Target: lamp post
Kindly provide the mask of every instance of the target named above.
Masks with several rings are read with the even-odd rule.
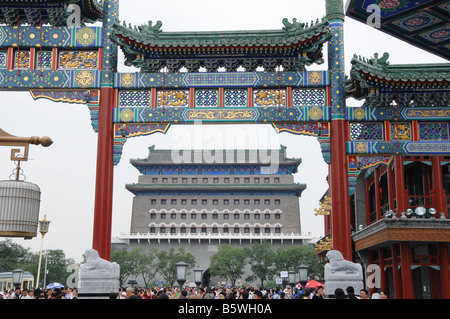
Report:
[[[203,270],[198,268],[197,266],[197,269],[195,269],[193,270],[194,274],[194,280],[198,288],[199,287],[200,287],[202,283],[202,278]]]
[[[299,279],[300,283],[304,286],[307,283],[308,279],[308,266],[307,266],[303,264],[299,266],[298,267],[298,271]]]
[[[186,279],[187,269],[189,265],[187,263],[183,262],[180,262],[176,264],[177,280],[180,286],[181,289],[186,281]]]
[[[43,248],[43,242],[45,234],[48,232],[49,228],[50,220],[49,222],[46,218],[46,215],[44,215],[44,218],[40,221],[39,222],[39,233],[40,231],[42,237],[41,240],[41,244],[39,261],[38,268],[36,284],[36,289],[39,285],[40,273],[41,269],[41,265]]]
[[[292,288],[295,284],[295,275],[296,275],[295,271],[290,271],[288,272],[288,276],[289,286],[290,284]]]
[[[23,279],[24,271],[20,269],[15,269],[17,270],[12,271],[12,279],[15,290],[16,289],[18,288],[21,289],[21,287]]]

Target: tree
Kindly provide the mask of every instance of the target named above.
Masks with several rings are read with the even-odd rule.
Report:
[[[235,248],[228,244],[226,245],[220,245],[218,252],[214,254],[211,258],[210,265],[210,272],[212,276],[218,276],[227,278],[230,282],[232,286],[235,286],[237,279],[241,278],[244,272],[244,268],[246,264],[246,254],[245,249],[241,248]]]
[[[125,249],[112,250],[110,258],[111,262],[115,262],[120,265],[120,276],[119,280],[122,287],[127,281],[130,276],[137,276],[139,273],[138,260],[140,253],[141,249],[136,248],[131,251],[128,251]]]
[[[188,264],[190,268],[194,267],[196,261],[194,256],[189,252],[185,252],[184,248],[181,247],[177,253],[172,247],[167,251],[162,250],[155,253],[158,258],[156,265],[158,272],[163,277],[166,284],[169,285],[174,285],[177,279],[176,264],[182,261]]]
[[[321,276],[323,275],[323,265],[320,265],[313,246],[293,246],[289,248],[279,248],[276,253],[276,262],[275,262],[277,271],[293,271],[297,272],[298,268],[301,264],[308,266],[310,276],[316,275]]]
[[[47,258],[47,268],[46,283],[49,284],[53,282],[57,282],[61,283],[65,286],[68,276],[70,275],[67,270],[68,265],[75,263],[73,259],[66,259],[63,250],[46,250]],[[44,274],[42,273],[40,277],[40,281],[44,279]],[[41,267],[41,271],[44,271],[45,267]]]
[[[155,266],[156,261],[156,257],[154,252],[144,253],[143,251],[139,251],[136,255],[137,261],[137,267],[136,272],[138,272],[142,277],[144,282],[144,286],[147,287],[149,283],[155,276],[157,272],[157,270]]]
[[[0,272],[9,272],[13,270],[21,267],[22,261],[27,260],[29,255],[31,254],[30,249],[26,249],[19,244],[15,243],[10,239],[5,240],[0,242]]]
[[[12,242],[11,238],[1,242],[0,243],[0,272],[9,272],[18,268],[30,272],[37,280],[37,274],[39,259],[39,253],[32,253],[30,249],[22,247],[20,244]],[[58,282],[65,284],[70,273],[67,272],[67,268],[74,260],[65,258],[65,253],[61,250],[48,250],[42,253],[47,256],[47,268],[46,283]],[[40,277],[41,285],[43,284],[45,267],[44,268],[45,258],[43,258]],[[39,285],[39,283],[35,283],[35,285]]]
[[[262,288],[264,286],[264,282],[272,279],[276,272],[275,263],[275,259],[276,255],[271,246],[265,239],[262,243],[258,244],[253,244],[250,248],[246,249],[246,253],[248,257],[249,263],[251,265],[251,269],[254,275],[247,279],[253,281],[256,277],[260,280]]]

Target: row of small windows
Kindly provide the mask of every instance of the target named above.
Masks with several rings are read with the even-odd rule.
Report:
[[[222,227],[222,233],[229,233],[240,234],[238,233],[251,234],[251,227],[243,227],[245,228],[237,227],[230,228],[228,227]],[[208,233],[208,227],[180,227],[179,232],[183,234],[189,233],[194,234],[198,232],[203,233]],[[151,233],[165,233],[169,232],[171,234],[177,234],[177,227],[155,227],[151,226],[148,231]],[[272,228],[268,227],[262,228],[256,227],[252,229],[254,234],[262,234],[260,233],[268,234],[272,233]],[[219,234],[219,227],[212,227],[210,233]],[[273,229],[273,233],[277,234],[281,234],[281,227],[277,227]]]
[[[210,200],[204,199],[199,200],[195,199],[191,199],[190,202],[191,205],[197,205],[199,202],[202,205],[208,205],[209,203],[213,205],[219,205],[219,199],[214,199]],[[249,199],[243,199],[242,202],[245,205],[250,205],[253,200],[253,205],[260,205],[262,202],[265,205],[271,205],[272,201],[270,199],[266,199],[262,200],[258,199],[251,200]],[[231,202],[235,205],[241,205],[241,199],[235,199],[230,201],[229,199],[223,199],[222,202],[223,205],[229,205]],[[170,200],[164,199],[160,199],[160,205],[167,205]],[[178,199],[171,199],[170,202],[171,205],[178,205]],[[181,199],[180,202],[181,205],[188,205],[188,199]],[[281,205],[281,199],[274,199],[273,201],[274,205]],[[151,205],[157,205],[157,199],[151,199],[150,201]]]
[[[229,183],[233,182],[236,184],[244,183],[247,184],[252,182],[256,184],[262,183],[271,183],[271,179],[273,183],[280,183],[280,178],[277,177],[273,178],[266,177],[262,178],[258,177],[254,178],[244,177],[246,178],[223,178],[222,183]],[[186,183],[197,184],[200,180],[199,178],[170,178],[172,179],[166,178],[152,178],[152,182],[156,184],[161,180],[162,183],[169,183],[169,179],[173,183],[178,183],[180,182],[184,184]],[[220,178],[202,178],[201,182],[205,184],[210,183],[216,183],[216,184],[220,183]]]
[[[261,215],[264,215],[264,219],[268,220],[272,218],[272,217],[276,219],[281,219],[281,213],[271,214],[244,214],[235,213],[233,214],[223,213],[225,214],[221,214],[224,219],[230,219],[231,214],[235,220],[240,219],[242,215],[244,219],[250,219],[250,215],[253,215],[253,219],[261,219]],[[169,214],[171,219],[177,219],[178,215],[182,219],[187,219],[188,214],[184,213],[180,214],[172,213],[170,214],[163,213],[159,214],[159,219],[166,219]],[[208,219],[208,214],[204,213],[199,214],[203,220]],[[197,215],[198,214],[194,213],[189,214],[190,219],[197,219]],[[157,213],[151,213],[150,216],[151,219],[157,219]],[[219,219],[219,214],[213,213],[215,214],[209,215],[214,219]]]

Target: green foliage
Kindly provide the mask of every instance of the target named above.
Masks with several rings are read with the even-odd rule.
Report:
[[[264,281],[271,280],[276,273],[275,263],[276,259],[276,255],[267,241],[263,241],[261,244],[253,244],[250,249],[246,249],[246,254],[247,254],[253,275],[247,279],[252,279],[252,282],[256,278],[260,280],[261,286],[264,287]]]
[[[18,244],[13,242],[10,238],[0,242],[0,272],[8,272],[18,268],[22,268],[22,261],[27,260],[29,255],[31,254],[30,250],[25,248]]]
[[[274,277],[281,271],[296,271],[299,265],[304,264],[308,266],[310,276],[323,276],[323,265],[319,264],[313,246],[294,246],[287,248],[280,248],[275,252],[269,243],[265,241],[260,244],[254,244],[249,248],[242,248],[229,245],[220,245],[218,252],[211,257],[210,264],[210,275],[226,278],[234,286],[237,280],[243,276],[245,267],[249,265],[252,272],[251,276],[244,279],[248,282],[258,280],[262,286],[269,284],[273,286]],[[153,283],[157,273],[164,278],[164,286],[174,285],[177,279],[176,270],[176,263],[184,260],[192,269],[196,264],[195,256],[181,248],[177,251],[171,247],[168,251],[154,250],[146,252],[141,248],[136,248],[130,251],[121,249],[111,251],[111,261],[120,264],[120,281],[122,286],[127,285],[129,279],[140,277],[144,280],[145,287]],[[0,272],[5,272],[20,268],[31,273],[36,279],[39,260],[39,253],[35,253],[8,239],[0,242]],[[72,259],[66,259],[63,250],[48,250],[43,252],[40,279],[42,288],[45,266],[45,258],[47,254],[47,268],[46,283],[59,282],[65,285],[68,278],[72,273],[69,266],[75,263]]]
[[[67,277],[71,274],[67,270],[68,266],[74,263],[74,259],[66,259],[63,250],[47,250],[44,254],[42,263],[41,267],[41,271],[40,280],[43,280],[44,276],[45,266],[44,268],[45,258],[45,254],[47,254],[47,268],[46,283],[49,284],[53,282],[59,282],[66,286]],[[37,273],[37,267],[35,271]]]
[[[120,278],[119,278],[121,286],[127,283],[128,277],[136,277],[139,273],[140,269],[139,264],[139,257],[142,251],[140,248],[136,248],[131,251],[125,249],[113,250],[111,252],[110,261],[115,262],[120,265]]]
[[[188,264],[190,268],[194,267],[196,261],[194,256],[189,252],[185,252],[184,248],[180,247],[177,253],[172,247],[167,251],[157,251],[156,256],[158,257],[158,261],[156,264],[158,271],[163,277],[166,285],[173,285],[176,281],[177,277],[176,266],[177,263],[182,261]]]
[[[297,268],[302,264],[309,266],[309,276],[315,276],[313,275],[323,276],[323,265],[320,265],[313,246],[300,246],[296,245],[288,248],[279,248],[276,253],[276,269],[279,271],[293,271],[297,272]]]
[[[136,272],[140,274],[144,281],[144,286],[147,287],[152,279],[154,278],[157,272],[158,272],[156,267],[155,266],[156,262],[156,258],[155,251],[152,251],[148,253],[148,254],[141,250],[136,254],[137,263],[137,267]]]
[[[33,253],[19,244],[14,242],[10,239],[5,240],[0,242],[0,272],[8,272],[18,268],[31,273],[37,281],[37,274],[39,263],[39,252]],[[66,259],[63,250],[47,250],[43,252],[40,277],[40,287],[43,287],[44,281],[44,277],[46,277],[46,284],[54,282],[59,282],[65,285],[67,279],[70,274],[67,270],[68,266],[74,263],[74,259]],[[45,276],[45,262],[47,256],[47,273]]]
[[[244,268],[246,264],[246,253],[245,249],[236,247],[236,248],[229,245],[220,245],[218,252],[211,257],[210,268],[210,272],[212,276],[218,276],[227,278],[230,281],[232,286],[234,286],[236,281],[241,278],[244,272]]]

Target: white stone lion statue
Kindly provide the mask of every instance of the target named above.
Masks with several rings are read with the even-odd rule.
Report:
[[[329,260],[329,264],[327,264],[327,267],[332,274],[336,273],[337,272],[345,272],[345,274],[358,274],[362,272],[362,268],[360,264],[355,263],[345,260],[340,252],[336,250],[330,250],[326,255],[327,259]]]
[[[116,263],[112,263],[106,260],[99,257],[99,253],[95,250],[93,249],[89,249],[85,251],[86,263],[81,265],[80,268],[81,271],[94,271],[113,272],[113,271],[115,267]]]

